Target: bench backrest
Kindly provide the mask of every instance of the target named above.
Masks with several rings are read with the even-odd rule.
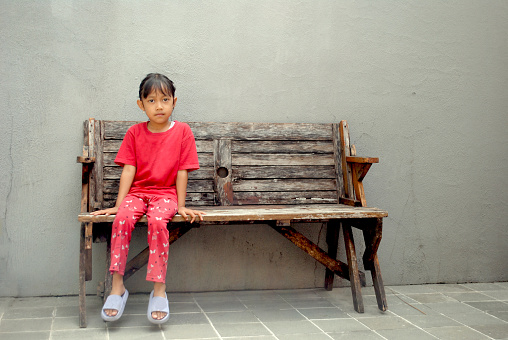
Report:
[[[339,197],[352,197],[352,189],[348,189],[347,164],[343,163],[344,155],[350,156],[349,138],[347,123],[343,121],[336,124],[280,123],[252,123],[188,122],[195,136],[200,164],[200,169],[189,174],[187,201],[189,206],[218,205],[241,205],[260,204],[267,205],[328,203],[335,204],[339,202]],[[129,121],[100,121],[91,119],[85,123],[83,156],[96,157],[89,181],[88,211],[113,206],[115,202],[122,168],[115,164],[114,160],[127,129],[137,122]]]

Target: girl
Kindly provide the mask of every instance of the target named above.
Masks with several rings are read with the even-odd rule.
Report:
[[[163,75],[151,73],[140,83],[138,105],[150,121],[134,125],[127,131],[114,163],[123,167],[116,206],[112,208],[96,211],[91,215],[116,215],[112,228],[111,245],[111,265],[109,269],[113,276],[111,293],[104,304],[101,315],[105,321],[118,320],[122,315],[128,296],[123,280],[131,237],[135,224],[142,215],[146,214],[148,221],[148,241],[150,252],[146,280],[154,282],[154,288],[150,296],[147,317],[151,323],[163,323],[169,319],[169,310],[165,282],[169,248],[167,224],[177,212],[192,223],[198,218],[203,221],[204,212],[193,210],[185,207],[188,172],[199,169],[198,159],[194,137],[188,124],[170,120],[177,99],[173,82]]]

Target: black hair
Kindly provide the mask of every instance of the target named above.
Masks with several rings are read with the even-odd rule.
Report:
[[[164,75],[157,73],[150,73],[143,79],[140,85],[139,90],[139,96],[140,100],[147,98],[149,94],[153,91],[159,91],[164,94],[168,96],[174,97],[175,91],[176,91],[175,87],[173,83],[169,78]]]

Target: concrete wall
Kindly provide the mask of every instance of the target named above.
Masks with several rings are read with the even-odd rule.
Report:
[[[389,210],[379,254],[386,285],[422,283],[507,280],[508,180],[508,3],[504,1],[337,1],[333,0],[197,1],[75,1],[61,0],[21,1],[0,0],[1,76],[0,95],[0,295],[17,296],[78,293],[78,221],[81,168],[74,161],[82,146],[82,123],[85,119],[140,120],[145,119],[135,104],[138,84],[147,72],[163,72],[176,82],[178,102],[174,118],[185,121],[333,122],[347,118],[359,154],[380,157],[381,163],[373,167],[365,181],[368,204]],[[169,291],[305,287],[323,286],[323,268],[266,226],[208,227],[194,230],[172,246],[168,276]],[[319,244],[324,242],[324,229],[302,224],[298,228]],[[103,274],[103,257],[96,256],[93,282],[87,286],[91,294]],[[130,291],[148,290],[143,270],[129,281]],[[145,236],[140,229],[133,248],[144,248]],[[104,244],[95,244],[95,255],[104,250]]]

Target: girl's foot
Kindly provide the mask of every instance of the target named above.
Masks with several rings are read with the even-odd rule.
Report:
[[[166,294],[165,289],[166,291],[166,285],[163,283],[155,282],[154,285],[154,297],[159,297],[166,298]],[[161,320],[165,318],[167,314],[167,313],[159,311],[155,312],[151,313],[153,319],[156,320]]]
[[[112,295],[116,295],[123,296],[126,290],[126,289],[123,283],[123,276],[117,273],[116,271],[113,275],[112,284],[112,289],[110,293],[110,297]],[[104,312],[107,316],[112,317],[116,316],[118,314],[118,310],[114,309],[105,309]]]
[[[126,290],[125,287],[120,287],[116,289],[112,289],[110,296],[112,295],[116,295],[123,296]],[[104,312],[107,316],[113,317],[117,315],[118,314],[118,310],[114,309],[105,309]]]

